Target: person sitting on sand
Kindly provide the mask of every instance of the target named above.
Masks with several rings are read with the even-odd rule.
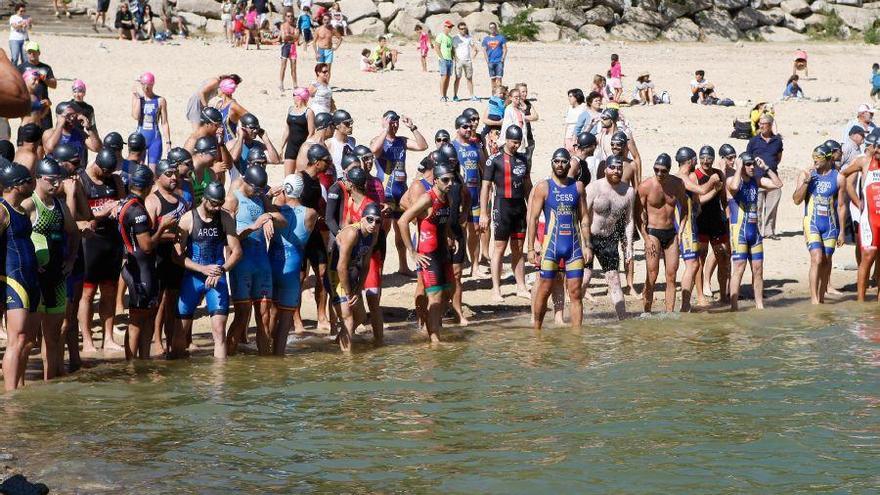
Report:
[[[364,48],[361,53],[360,70],[363,72],[376,72],[377,70],[373,63],[370,49]]]
[[[654,84],[650,79],[650,73],[646,71],[641,73],[637,79],[633,95],[632,105],[655,105]]]
[[[695,73],[695,79],[690,82],[690,89],[692,94],[691,99],[692,103],[705,103],[706,98],[714,91],[714,85],[705,79],[705,70],[697,70]]]
[[[389,70],[393,70],[397,61],[398,55],[398,51],[387,46],[387,40],[385,36],[380,36],[378,39],[378,46],[372,51],[371,60],[375,69]]]
[[[778,134],[775,123],[775,113],[772,105],[766,102],[760,102],[754,106],[750,113],[750,120],[752,137],[753,136],[757,135],[758,131],[759,123],[761,116],[766,114],[774,118],[774,125],[773,132]]]
[[[795,99],[800,100],[805,98],[804,92],[798,83],[799,79],[799,75],[792,75],[788,80],[785,89],[783,93],[783,100]]]

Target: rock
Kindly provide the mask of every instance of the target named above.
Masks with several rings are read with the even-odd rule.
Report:
[[[615,14],[611,7],[604,5],[599,5],[585,12],[584,16],[586,23],[598,26],[608,26],[614,23],[614,18]]]
[[[374,17],[366,17],[347,25],[353,36],[361,36],[375,38],[384,34],[385,34],[386,30],[385,24],[378,18]]]
[[[558,41],[560,37],[560,28],[557,24],[550,22],[540,22],[536,24],[539,30],[536,39],[537,41],[548,42]]]
[[[412,18],[419,19],[424,19],[427,14],[427,7],[426,0],[394,0],[394,3],[404,9]]]
[[[213,0],[178,0],[177,5],[178,12],[187,12],[196,14],[207,18],[216,19],[220,19],[221,9],[220,3],[218,3]],[[154,11],[158,14],[158,9]],[[111,10],[110,12],[115,12],[115,10]]]
[[[722,9],[715,8],[700,12],[695,17],[695,21],[701,28],[702,34],[702,38],[709,41],[722,41],[726,40],[733,41],[737,40],[740,34],[732,19],[727,11]]]
[[[579,36],[577,31],[571,28],[564,26],[560,27],[560,39],[565,41],[569,41],[578,40]]]
[[[377,8],[378,14],[381,20],[387,23],[391,21],[401,9],[401,7],[393,3],[389,2],[378,3]]]
[[[530,13],[528,18],[533,22],[552,22],[555,17],[556,13],[555,9],[551,8],[544,8],[535,10]],[[505,22],[502,17],[502,23]]]
[[[622,15],[626,7],[630,6],[630,2],[627,0],[598,0],[596,5],[604,5],[610,7],[614,12]]]
[[[668,2],[665,8],[666,15],[674,19],[681,17],[690,15],[711,8],[713,4],[712,0],[691,0],[693,1],[681,2]]]
[[[15,458],[14,454],[6,452],[2,452],[1,454],[0,452],[0,462],[8,462],[14,460]]]
[[[751,6],[756,9],[767,9],[777,7],[781,4],[782,0],[752,0]]]
[[[813,13],[824,13],[830,9],[830,5],[824,0],[817,0],[810,4],[810,8]]]
[[[716,8],[722,8],[726,10],[735,10],[743,8],[749,5],[749,0],[714,0],[714,4]]]
[[[737,28],[742,31],[752,30],[760,25],[758,11],[749,6],[742,9],[737,13],[733,20]]]
[[[206,34],[224,35],[226,27],[224,21],[212,19],[208,19],[206,23],[205,30]]]
[[[402,9],[388,25],[388,32],[396,33],[405,37],[416,38],[414,30],[417,25],[423,24],[417,20],[404,10]]]
[[[801,19],[794,17],[790,15],[786,15],[782,25],[787,28],[795,31],[799,33],[802,33],[806,31],[806,23]]]
[[[647,24],[632,22],[625,22],[627,23],[618,24],[612,27],[610,33],[613,37],[628,41],[651,41],[657,38],[660,34],[660,29]]]
[[[671,19],[665,15],[656,11],[652,11],[641,7],[634,7],[626,10],[622,18],[623,22],[632,22],[646,24],[661,28],[667,26],[671,21]]]
[[[764,41],[773,42],[794,42],[805,41],[809,39],[808,35],[801,34],[784,27],[778,26],[764,26],[757,29],[756,31]]]
[[[475,12],[465,17],[464,21],[468,26],[471,33],[489,33],[489,23],[500,24],[499,18],[490,12],[481,11],[479,12]]]
[[[810,14],[811,12],[809,4],[804,0],[785,0],[781,2],[780,6],[784,12],[793,16],[805,16]]]
[[[815,13],[807,17],[803,21],[807,27],[821,25],[827,20],[827,16],[819,13]]]
[[[862,7],[863,5],[863,1],[861,0],[835,0],[834,4],[835,3],[841,5],[851,6],[856,7]]]
[[[584,38],[592,40],[607,40],[609,36],[605,29],[599,26],[591,24],[586,24],[578,30],[578,35]]]
[[[681,17],[683,18],[676,19],[670,26],[663,30],[662,37],[667,40],[675,42],[694,42],[699,40],[700,34],[699,26],[692,20],[686,17]]]
[[[780,25],[784,22],[785,14],[780,8],[776,7],[769,10],[763,11],[758,11],[758,17],[760,25],[773,26]]]
[[[481,5],[479,1],[473,1],[469,2],[465,2],[457,3],[451,7],[451,11],[460,15],[465,16],[480,10]]]
[[[546,8],[550,6],[550,0],[532,0],[528,2],[530,6],[531,7],[537,9]]]
[[[340,0],[341,11],[345,13],[349,25],[357,21],[366,17],[374,17],[379,15],[376,5],[370,0]]]
[[[178,15],[183,18],[188,26],[193,29],[201,30],[205,29],[207,22],[207,18],[203,16],[194,13],[188,12],[178,12]]]
[[[428,15],[432,14],[445,13],[450,12],[453,3],[449,0],[428,0],[426,4]]]
[[[5,479],[1,485],[0,483],[0,493],[11,495],[45,495],[49,493],[49,490],[47,486],[41,483],[31,483],[22,474],[17,474]]]
[[[498,13],[502,23],[508,23],[519,13],[526,8],[524,4],[520,2],[505,2],[500,5]],[[555,10],[554,8],[549,10]]]
[[[449,13],[447,14],[437,14],[424,18],[424,25],[429,29],[433,36],[435,36],[443,31],[442,26],[447,19],[455,25],[463,19],[458,13]],[[456,34],[454,29],[451,34],[452,35]],[[470,26],[473,32],[474,26]]]
[[[557,8],[554,20],[555,23],[575,29],[575,30],[587,23],[586,15],[582,10],[559,8]]]
[[[859,8],[855,7],[840,5],[834,5],[832,8],[849,28],[861,31],[872,24],[874,20],[880,17],[880,11],[876,9]]]

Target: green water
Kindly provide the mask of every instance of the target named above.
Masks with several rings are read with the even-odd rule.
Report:
[[[74,379],[26,389],[1,400],[0,445],[17,456],[14,463],[33,480],[45,482],[58,492],[126,493],[640,493],[878,493],[880,483],[880,311],[865,313],[864,306],[849,304],[815,310],[801,305],[759,312],[641,319],[589,327],[580,332],[551,328],[538,335],[508,322],[474,328],[435,348],[397,332],[383,349],[359,348],[348,358],[329,348],[305,348],[284,360],[244,356],[220,365],[205,357],[185,362],[118,363],[83,372]]]

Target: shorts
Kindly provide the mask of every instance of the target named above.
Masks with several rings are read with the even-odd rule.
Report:
[[[229,274],[229,280],[231,296],[233,303],[244,303],[271,299],[273,294],[273,285],[271,269],[269,265],[267,255],[261,256],[245,250],[241,261],[232,268]]]
[[[81,242],[78,248],[78,254],[71,272],[66,279],[66,290],[68,303],[78,303],[78,301],[74,299],[77,294],[78,290],[84,282],[84,264],[82,247]]]
[[[188,122],[195,123],[201,123],[201,114],[203,107],[201,100],[198,94],[194,94],[190,96],[187,102],[185,113]]]
[[[41,295],[37,311],[48,314],[64,314],[67,306],[67,280],[59,278],[60,273],[52,273],[44,272],[37,275]]]
[[[473,224],[479,224],[479,219],[481,211],[480,200],[480,196],[481,190],[480,186],[468,186],[468,190],[471,198],[471,207],[470,222]]]
[[[106,13],[109,9],[110,4],[110,0],[98,0],[97,3],[97,8],[98,12],[102,13]]]
[[[103,284],[117,284],[122,267],[122,244],[119,240],[102,236],[95,236],[83,240],[84,280],[84,286],[94,287]]]
[[[465,241],[465,237],[462,235],[460,236],[455,236],[455,250],[451,256],[451,260],[452,264],[464,264],[467,260],[467,246]]]
[[[540,277],[544,279],[554,279],[559,272],[564,271],[567,279],[578,278],[583,278],[584,266],[584,261],[580,243],[579,232],[575,229],[570,229],[567,234],[560,233],[554,234],[545,234],[542,241],[543,251],[540,263]]]
[[[421,279],[426,293],[429,294],[451,289],[454,278],[452,264],[448,253],[444,248],[430,253],[420,253],[429,256],[430,260],[427,267],[423,267],[418,274]]]
[[[303,29],[302,32],[304,43],[308,43],[312,41],[313,39],[312,29]]]
[[[332,49],[319,48],[318,51],[317,63],[321,63],[332,64],[334,57],[334,53]]]
[[[701,233],[698,236],[698,240],[701,247],[710,245],[728,244],[730,239],[729,233],[725,233],[718,235],[713,235]]]
[[[420,57],[425,58],[426,58],[429,52],[429,49],[426,47],[421,47],[421,45],[418,49],[418,51],[420,55]]]
[[[448,76],[452,75],[453,71],[453,60],[449,59],[450,60],[444,59],[438,59],[438,63],[439,71],[440,76]]]
[[[327,250],[320,232],[314,230],[311,234],[306,243],[305,250],[305,259],[315,268],[322,264],[324,265],[328,264],[328,257]]]
[[[473,79],[473,65],[471,61],[465,62],[455,62],[455,78],[461,78],[463,73],[465,78],[469,79]]]
[[[516,199],[496,198],[493,207],[493,218],[494,236],[495,240],[507,241],[511,238],[518,239],[524,239],[526,228],[526,207],[525,200],[521,198]]]
[[[620,264],[620,256],[618,246],[621,241],[619,238],[612,236],[599,236],[592,234],[590,240],[591,248],[593,252],[593,259],[586,266],[592,270],[594,266],[594,260],[597,260],[600,266],[603,271],[618,271]]]
[[[210,316],[227,315],[229,310],[229,294],[227,280],[225,276],[219,278],[217,284],[211,288],[206,287],[205,283],[206,277],[201,274],[190,271],[186,271],[181,282],[180,290],[177,307],[177,318],[182,319],[192,319],[197,308],[204,298],[207,312]]]
[[[272,295],[273,301],[280,310],[293,310],[299,307],[301,302],[301,278],[303,257],[301,250],[289,250],[285,248],[284,251],[270,252],[270,260],[273,288]]]
[[[183,276],[184,276],[185,268],[175,263],[169,258],[160,258],[157,263],[157,271],[159,278],[162,282],[162,289],[176,291],[180,289]]]
[[[753,222],[749,222],[748,219],[731,225],[731,261],[743,261],[747,260],[752,261],[763,260],[763,240],[758,228],[757,219]]]
[[[324,285],[330,296],[330,302],[335,305],[344,303],[349,301],[348,295],[346,294],[342,285],[337,271],[332,269],[328,269],[326,277],[324,279]],[[350,286],[355,287],[359,286],[361,273],[359,267],[351,267],[348,274]]]
[[[157,307],[159,301],[160,283],[155,270],[149,263],[139,263],[129,258],[129,262],[126,263],[122,270],[122,277],[128,289],[129,301],[129,308],[136,310],[149,310]]]
[[[387,235],[382,229],[377,233],[378,237],[375,248],[372,253],[368,268],[368,272],[364,282],[364,290],[369,295],[377,295],[381,294],[382,282],[382,275],[387,246]]]
[[[697,216],[697,224],[698,240],[700,244],[704,246],[710,243],[714,245],[721,243],[725,243],[729,242],[729,221],[723,215],[703,216]]]
[[[608,86],[613,89],[621,89],[622,87],[622,82],[620,78],[609,78],[608,81]]]
[[[504,74],[504,62],[488,62],[488,71],[490,79],[501,79]]]
[[[30,313],[36,312],[40,302],[40,290],[34,269],[22,270],[21,267],[17,267],[6,271],[11,272],[4,276],[0,276],[0,281],[5,287],[5,304],[6,310],[25,309]]]
[[[289,43],[283,43],[281,46],[281,59],[286,59],[297,60],[297,49],[295,44]]]
[[[875,97],[879,95],[880,95],[880,87],[872,87],[870,94],[871,97]]]
[[[401,199],[408,189],[404,175],[404,180],[398,180],[392,179],[389,187],[386,187],[386,203],[390,204],[392,213],[392,218],[398,219],[402,216],[403,210],[400,204]]]
[[[804,228],[805,240],[808,250],[823,249],[825,254],[829,256],[833,255],[837,244],[837,239],[840,233],[839,227],[833,222],[829,216],[814,215],[804,218]]]
[[[686,229],[689,231],[680,235],[680,256],[685,261],[697,260],[699,256],[699,245],[698,236],[690,229]]]

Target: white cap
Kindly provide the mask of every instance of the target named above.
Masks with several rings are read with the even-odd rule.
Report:
[[[874,108],[867,104],[861,104],[857,109],[857,113],[869,112],[870,113],[875,113]]]
[[[304,188],[304,182],[300,174],[293,173],[286,176],[283,182],[284,191],[286,196],[297,199],[300,198]]]

